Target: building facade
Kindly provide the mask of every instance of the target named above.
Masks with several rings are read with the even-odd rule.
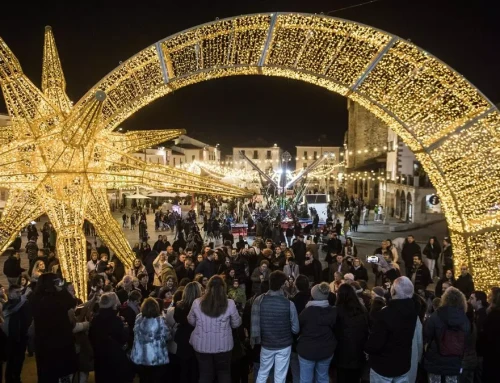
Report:
[[[171,146],[172,151],[184,154],[184,159],[181,163],[190,163],[196,161],[210,161],[221,162],[221,154],[218,143],[216,146],[212,146],[191,137],[184,135],[182,135],[174,140],[174,145]]]
[[[281,157],[283,152],[281,148],[275,144],[270,147],[233,147],[233,168],[237,169],[252,170],[252,166],[248,161],[241,157],[240,152],[246,155],[252,162],[256,164],[259,169],[266,173],[270,171],[278,172],[282,165]]]

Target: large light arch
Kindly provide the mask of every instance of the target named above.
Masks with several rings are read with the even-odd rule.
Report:
[[[198,26],[166,38],[146,48],[119,66],[99,82],[75,107],[79,109],[91,100],[97,89],[103,89],[108,95],[103,107],[104,118],[101,128],[111,130],[132,114],[149,103],[182,87],[206,80],[235,75],[261,75],[280,76],[309,82],[345,96],[361,104],[387,123],[402,139],[417,156],[440,195],[453,241],[456,265],[468,264],[479,287],[483,288],[500,284],[500,212],[489,210],[500,197],[500,112],[485,96],[461,75],[424,50],[401,38],[355,22],[319,15],[278,12],[235,17]]]

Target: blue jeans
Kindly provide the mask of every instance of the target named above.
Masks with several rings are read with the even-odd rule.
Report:
[[[329,377],[328,372],[329,368],[333,355],[329,358],[318,361],[312,361],[302,358],[299,354],[300,372],[300,383],[329,383]]]
[[[403,375],[396,377],[385,377],[378,374],[372,369],[370,369],[370,383],[410,383],[408,375],[409,375],[409,372]]]
[[[257,383],[264,383],[266,382],[271,370],[274,365],[274,383],[285,383],[286,378],[290,361],[291,345],[283,349],[275,350],[267,349],[263,347],[261,348],[260,361],[260,366],[257,378]]]

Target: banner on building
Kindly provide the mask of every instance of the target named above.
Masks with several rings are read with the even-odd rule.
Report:
[[[432,194],[430,195],[426,195],[426,213],[431,213],[429,214],[438,213],[442,213],[441,208],[440,199],[436,194]]]

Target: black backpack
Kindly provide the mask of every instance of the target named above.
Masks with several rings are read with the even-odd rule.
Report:
[[[445,323],[442,333],[438,340],[438,346],[440,355],[444,356],[455,357],[463,357],[465,352],[466,336],[465,330],[464,332],[461,327],[450,327]]]

